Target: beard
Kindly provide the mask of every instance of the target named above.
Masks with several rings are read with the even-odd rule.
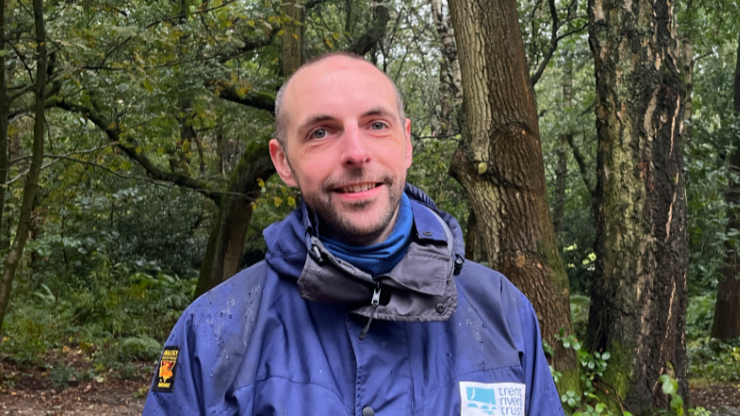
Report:
[[[372,175],[362,170],[349,171],[340,178],[327,180],[322,185],[319,190],[313,193],[307,193],[301,190],[304,199],[307,204],[318,216],[321,226],[328,230],[328,234],[347,244],[356,245],[368,245],[375,241],[390,227],[399,206],[404,187],[404,180],[394,181],[389,175]],[[353,182],[370,182],[381,183],[387,188],[388,198],[386,206],[381,208],[380,212],[376,217],[365,223],[359,223],[352,217],[369,210],[372,206],[384,202],[376,200],[354,201],[355,202],[342,201],[339,208],[334,200],[335,190],[344,184]],[[367,215],[376,215],[371,213]]]

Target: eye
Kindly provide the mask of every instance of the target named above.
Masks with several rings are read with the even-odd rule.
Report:
[[[374,130],[381,130],[386,128],[387,126],[385,123],[378,121],[372,123],[371,128]]]
[[[314,138],[321,139],[326,137],[328,133],[327,132],[325,129],[317,129],[311,133],[311,137]]]

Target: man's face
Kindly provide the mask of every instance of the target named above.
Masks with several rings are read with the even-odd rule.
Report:
[[[316,211],[325,226],[343,242],[355,245],[368,245],[384,241],[392,230],[405,182],[406,172],[412,161],[409,120],[400,121],[393,85],[381,72],[367,62],[335,55],[302,69],[294,76],[284,93],[282,104],[283,114],[287,115],[286,144],[285,149],[274,139],[270,144],[271,157],[279,175],[288,186],[299,187],[307,204]]]

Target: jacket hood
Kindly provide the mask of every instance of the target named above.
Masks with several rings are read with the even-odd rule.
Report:
[[[412,241],[404,258],[391,272],[377,276],[372,276],[348,263],[333,256],[319,240],[320,224],[304,203],[283,220],[267,227],[263,233],[267,244],[266,262],[279,276],[296,278],[301,296],[307,300],[321,302],[344,302],[350,304],[355,314],[384,320],[407,321],[436,321],[447,320],[456,307],[458,299],[453,275],[459,273],[464,257],[464,241],[460,225],[451,215],[438,209],[435,203],[422,191],[410,184],[406,184],[405,192],[411,200],[414,222]],[[375,293],[379,299],[379,304],[371,302]]]

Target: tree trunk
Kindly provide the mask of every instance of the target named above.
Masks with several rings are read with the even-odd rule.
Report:
[[[280,38],[281,43],[280,54],[283,76],[287,79],[301,66],[304,61],[304,51],[303,36],[305,29],[305,20],[306,14],[305,7],[300,0],[282,0],[283,17],[282,34]]]
[[[740,255],[737,241],[726,241],[727,256],[723,270],[724,280],[719,283],[711,335],[717,338],[726,339],[740,337]],[[725,198],[728,205],[728,222],[726,229],[728,233],[733,229],[740,230],[740,186],[740,181],[731,178],[729,186],[725,194]],[[738,59],[734,76],[734,101],[735,123],[740,125],[740,38],[739,40],[737,54]],[[740,174],[740,139],[734,135],[734,151],[730,158],[730,168],[736,175]]]
[[[10,104],[7,95],[6,75],[5,66],[6,61],[5,54],[5,9],[6,3],[4,0],[0,6],[0,249],[7,248],[7,243],[4,238],[3,232],[3,217],[5,201],[6,188],[5,183],[8,177],[10,165],[9,163],[8,134],[8,119],[10,108]]]
[[[588,328],[589,345],[596,350],[608,350],[612,353],[606,376],[635,415],[644,414],[652,407],[668,407],[668,400],[657,381],[661,374],[668,373],[679,381],[679,393],[687,400],[689,391],[686,375],[685,322],[688,253],[686,203],[683,164],[683,111],[685,99],[684,75],[676,39],[673,6],[669,0],[651,2],[624,0],[589,0],[589,39],[595,62],[597,104],[596,108],[598,148],[597,158],[596,213],[596,268],[592,291]]]
[[[437,118],[439,125],[435,134],[441,137],[449,137],[455,129],[452,129],[453,115],[460,106],[462,101],[462,91],[460,75],[460,68],[454,36],[454,31],[449,21],[449,16],[444,13],[442,0],[429,0],[432,8],[432,15],[441,46],[442,58],[440,62],[440,107],[437,113]]]
[[[2,325],[9,302],[13,279],[18,266],[22,259],[23,251],[31,226],[31,218],[43,157],[45,94],[47,58],[45,25],[43,13],[43,0],[33,0],[33,9],[35,26],[36,48],[36,77],[35,81],[34,130],[31,165],[26,179],[16,234],[12,245],[3,262],[4,266],[0,283],[0,334],[2,329]]]
[[[571,334],[568,279],[558,252],[547,201],[544,170],[534,94],[531,88],[515,0],[492,0],[482,7],[479,2],[468,0],[449,0],[460,62],[464,100],[460,120],[462,139],[451,163],[451,173],[462,185],[478,220],[477,226],[483,236],[490,266],[505,274],[532,301],[540,323],[543,338],[555,348],[554,368],[564,373],[560,384],[576,390],[579,372],[573,351],[564,349],[553,337],[562,329]]]
[[[274,172],[274,167],[270,158],[268,146],[269,138],[261,138],[251,142],[242,155],[240,162],[231,174],[226,192],[250,195],[250,199],[241,196],[221,195],[218,204],[219,209],[218,215],[214,220],[195,293],[196,298],[238,272],[241,260],[245,237],[253,210],[252,202],[258,197],[261,191],[260,180],[267,181]]]
[[[213,224],[195,292],[195,298],[224,281],[239,271],[246,234],[253,210],[252,202],[256,199],[261,191],[258,180],[267,181],[275,171],[269,155],[268,143],[270,137],[263,137],[251,142],[243,153],[237,166],[231,174],[227,191],[252,195],[252,199],[236,198],[226,195],[218,199],[219,212]],[[285,16],[282,30],[280,55],[283,75],[287,79],[303,64],[303,37],[305,14],[305,6],[298,0],[284,0],[282,5]]]

